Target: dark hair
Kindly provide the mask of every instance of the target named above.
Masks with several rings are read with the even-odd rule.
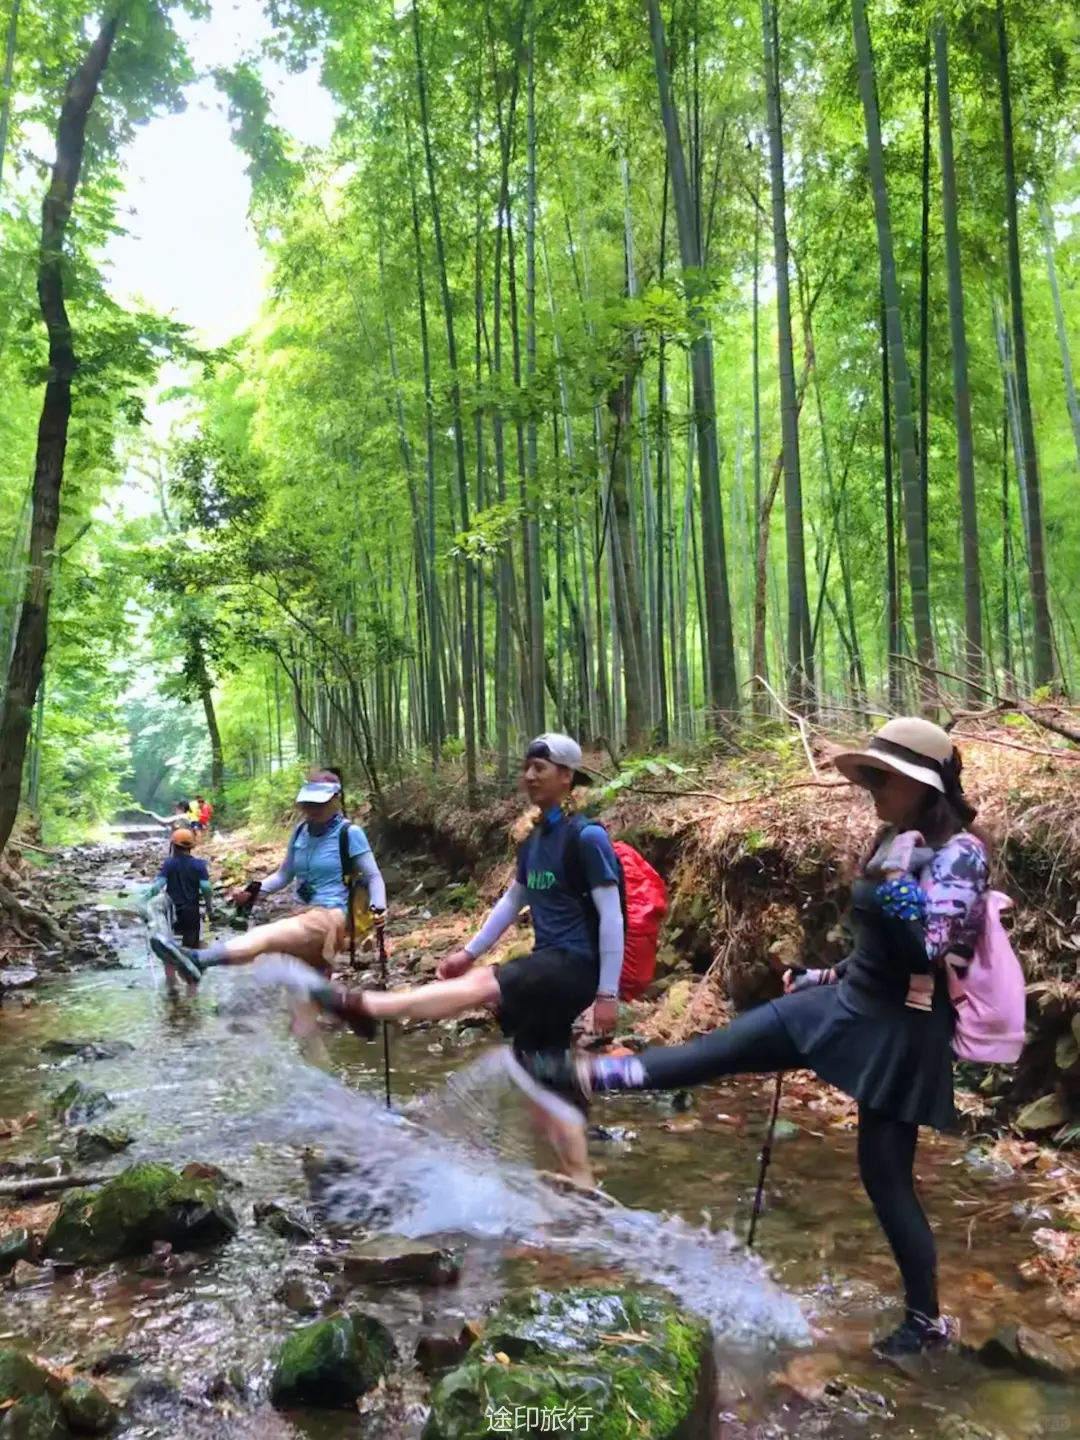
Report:
[[[928,846],[935,850],[940,849],[959,833],[971,829],[978,812],[965,795],[961,781],[963,765],[959,750],[955,746],[950,759],[938,765],[945,787],[944,793],[930,786],[925,787],[926,793],[915,821]],[[888,827],[881,827],[866,858],[870,859],[878,847]],[[977,837],[985,844],[985,838],[976,830]]]
[[[345,810],[345,796],[344,781],[342,773],[336,766],[326,765],[320,767],[316,773],[317,777],[327,777],[331,778],[337,782],[340,789],[342,810]]]

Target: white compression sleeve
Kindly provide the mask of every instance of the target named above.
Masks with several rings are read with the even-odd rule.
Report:
[[[624,925],[618,885],[608,884],[593,888],[590,893],[600,919],[599,934],[600,972],[598,993],[609,996],[618,996],[624,956]]]
[[[384,881],[372,851],[369,849],[356,857],[361,871],[366,881],[371,909],[386,910],[386,889]]]
[[[484,954],[502,935],[517,918],[527,902],[527,888],[518,881],[514,881],[490,912],[477,935],[463,947],[474,959]]]

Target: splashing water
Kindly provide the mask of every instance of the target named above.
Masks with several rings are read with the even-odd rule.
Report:
[[[302,1107],[307,1138],[315,1130],[326,1156],[318,1185],[320,1203],[331,1220],[388,1229],[409,1239],[456,1234],[553,1251],[589,1263],[608,1266],[669,1290],[677,1299],[709,1320],[717,1337],[734,1344],[807,1343],[810,1329],[796,1301],[773,1282],[763,1262],[740,1246],[733,1235],[690,1224],[678,1217],[606,1204],[601,1196],[555,1191],[529,1164],[501,1157],[496,1151],[499,1103],[515,1090],[502,1048],[482,1057],[434,1093],[410,1107],[409,1116],[391,1112],[329,1077],[304,1069]]]

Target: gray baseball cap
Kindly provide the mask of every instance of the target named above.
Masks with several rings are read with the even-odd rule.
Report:
[[[574,784],[585,786],[592,784],[592,777],[582,769],[583,759],[580,745],[570,737],[558,732],[545,732],[531,742],[526,752],[526,758],[538,758],[547,760],[559,766],[571,769],[574,773]]]

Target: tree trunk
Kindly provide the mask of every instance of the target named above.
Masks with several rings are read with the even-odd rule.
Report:
[[[1020,256],[1007,31],[1003,0],[998,0],[997,12],[1008,244],[1008,261],[1013,323],[1013,339],[1026,486],[1030,560],[1030,581],[1033,611],[1034,686],[1043,687],[1053,684],[1055,672],[1044,548],[1041,487],[1030,397]]]
[[[762,448],[759,345],[760,315],[760,247],[761,213],[755,177],[752,313],[752,378],[754,430],[754,511],[753,554],[757,565],[761,552],[762,510],[763,505],[761,456]],[[752,604],[751,629],[752,637],[752,666],[751,689],[754,716],[763,717],[768,713],[768,695],[761,681],[768,682],[764,618],[761,626],[760,647],[757,627],[754,618],[755,608]],[[755,569],[755,605],[757,592]],[[761,591],[764,597],[764,580]]]
[[[893,456],[888,333],[884,299],[882,299],[880,318],[881,373],[882,379],[882,423],[885,496],[887,597],[886,653],[888,704],[891,714],[898,714],[903,705],[902,682],[898,659],[900,646],[899,585],[894,517],[893,480]]]
[[[984,669],[978,537],[978,528],[970,390],[952,127],[947,32],[943,21],[936,22],[934,36],[939,118],[940,154],[948,279],[949,309],[959,485],[962,525],[965,610],[966,675],[973,686],[977,684]],[[977,698],[973,689],[970,698]]]
[[[527,188],[526,211],[526,381],[529,387],[529,416],[527,430],[524,535],[527,554],[527,583],[528,631],[530,654],[529,681],[529,727],[537,734],[544,731],[545,698],[544,683],[545,668],[543,584],[537,488],[537,429],[532,388],[536,372],[535,274],[536,186],[535,92],[535,11],[533,7],[527,62]]]
[[[719,479],[719,451],[711,343],[703,307],[704,285],[694,208],[670,80],[665,33],[658,0],[647,0],[652,50],[664,127],[682,264],[692,322],[698,331],[691,343],[695,421],[698,450],[703,561],[709,582],[705,588],[705,626],[709,659],[708,708],[713,728],[738,708],[738,691]]]
[[[0,196],[3,191],[3,176],[10,116],[14,60],[16,52],[18,27],[21,0],[12,0],[5,52],[5,61],[3,77],[0,83],[3,93],[0,103]]]
[[[792,336],[781,109],[779,89],[779,55],[777,14],[772,0],[762,0],[762,29],[769,140],[774,249],[777,292],[778,357],[784,468],[787,600],[787,687],[791,702],[798,710],[810,705],[813,693],[813,656],[804,651],[804,638],[808,628],[808,602],[804,543],[798,419]]]
[[[919,470],[923,536],[926,547],[927,581],[929,586],[929,516],[928,493],[929,444],[928,439],[929,417],[929,271],[931,132],[931,75],[930,42],[928,35],[924,45],[923,67],[922,154],[921,174],[922,178],[920,255],[920,414],[918,435],[919,447]]]
[[[1046,261],[1054,308],[1057,335],[1065,383],[1067,402],[1073,433],[1078,463],[1080,467],[1080,403],[1077,396],[1068,338],[1055,261],[1055,235],[1052,213],[1044,197],[1040,203],[1040,215]]]
[[[224,788],[224,768],[222,743],[213,698],[211,683],[201,648],[197,648],[195,657],[199,696],[203,706],[211,750],[212,775],[211,780],[212,788],[216,796],[221,796]]]
[[[448,360],[451,377],[451,397],[457,478],[462,527],[467,530],[469,525],[469,509],[461,399],[453,309],[437,190],[421,36],[418,0],[412,0],[412,18],[416,60],[416,75],[422,134],[447,339]],[[475,683],[473,592],[472,566],[466,559],[462,564],[465,593],[465,614],[462,638],[461,676],[465,731],[465,752],[468,799],[471,808],[477,804],[477,779],[474,693]]]
[[[406,117],[405,132],[409,180],[424,388],[425,418],[425,451],[426,561],[428,581],[426,588],[428,639],[428,731],[432,769],[437,770],[440,760],[445,728],[440,671],[440,622],[438,589],[435,569],[436,535],[434,406],[420,217],[409,124]]]
[[[508,122],[503,124],[501,96],[495,88],[496,110],[500,135],[500,179],[493,263],[493,350],[491,362],[495,394],[492,422],[497,494],[500,505],[506,502],[505,434],[502,407],[502,301],[504,222],[509,206],[509,162],[520,75],[517,62],[524,16],[524,4],[513,50],[515,61],[508,107]],[[509,741],[511,717],[510,683],[512,562],[509,541],[500,543],[497,565],[496,658],[494,696],[496,724],[497,773],[500,784],[509,784]]]
[[[610,436],[607,530],[607,539],[612,549],[615,607],[623,666],[625,705],[625,743],[628,750],[635,752],[641,749],[648,727],[647,691],[642,660],[644,645],[640,591],[631,552],[631,520],[628,499],[628,476],[631,460],[631,441],[630,426],[633,382],[629,373],[609,394]]]
[[[121,21],[119,12],[107,18],[78,70],[68,85],[58,121],[56,155],[50,185],[43,204],[38,274],[39,303],[49,340],[48,376],[38,431],[28,572],[19,624],[0,717],[0,853],[6,845],[16,818],[21,791],[23,766],[34,700],[42,679],[48,636],[48,616],[70,414],[72,382],[78,366],[64,295],[63,249],[83,159],[87,121]]]
[[[926,542],[914,419],[912,414],[911,383],[903,335],[899,286],[896,272],[872,50],[864,0],[852,0],[853,29],[866,131],[868,165],[872,186],[896,419],[912,607],[917,657],[922,665],[933,667],[934,647],[927,579]],[[928,674],[923,689],[924,703],[932,705],[932,679]]]

